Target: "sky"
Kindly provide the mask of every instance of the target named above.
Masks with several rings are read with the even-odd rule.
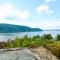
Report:
[[[39,28],[48,30],[49,29],[60,29],[60,0],[0,0],[0,23],[6,23],[10,24],[23,25],[28,26],[34,28]]]

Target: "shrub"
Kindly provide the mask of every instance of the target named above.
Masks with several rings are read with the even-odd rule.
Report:
[[[52,38],[51,34],[44,34],[43,37],[44,39],[51,40],[53,37]]]
[[[60,41],[54,41],[53,43],[49,44],[47,44],[47,48],[56,56],[60,58]]]
[[[60,40],[60,35],[59,33],[56,37],[56,40]]]

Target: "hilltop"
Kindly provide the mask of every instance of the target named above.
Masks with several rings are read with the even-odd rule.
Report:
[[[32,32],[37,31],[42,31],[42,29],[38,28],[33,28],[26,26],[19,25],[7,24],[0,24],[0,33],[10,33],[23,32],[29,32],[34,31]]]

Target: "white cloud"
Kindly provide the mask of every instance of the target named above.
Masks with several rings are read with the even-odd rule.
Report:
[[[25,10],[21,11],[17,11],[16,13],[17,17],[20,17],[22,19],[27,19],[29,17],[30,13],[28,10]]]
[[[1,5],[0,8],[0,18],[3,18],[9,15],[12,15],[15,11],[14,12],[14,7],[13,6],[8,4],[3,4],[5,5]]]
[[[0,8],[0,18],[3,18],[9,16],[15,16],[22,19],[27,19],[29,17],[30,13],[29,11],[25,9],[25,10],[22,11],[17,9],[12,5],[8,4],[3,4],[5,5],[1,5]]]
[[[57,0],[45,0],[45,2],[55,2]]]
[[[52,0],[45,0],[45,2],[50,2]]]
[[[50,21],[49,23],[49,21],[45,23],[45,26],[42,26],[46,28],[44,29],[60,29],[59,25],[60,27],[60,21]]]
[[[38,7],[36,8],[38,9],[36,9],[38,13],[47,12],[49,8],[49,6],[46,6],[42,5]]]
[[[49,9],[51,8],[47,5],[42,5],[38,6],[36,10],[38,14],[43,13],[48,13],[52,14],[53,12],[53,11]]]
[[[49,21],[45,20],[44,21],[42,20],[38,21],[33,21],[31,24],[32,27],[35,27],[43,29],[60,29],[60,20],[56,21],[58,20]]]

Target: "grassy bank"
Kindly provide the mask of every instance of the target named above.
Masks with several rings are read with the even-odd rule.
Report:
[[[38,36],[28,37],[27,35],[22,38],[20,38],[16,37],[15,40],[9,40],[6,42],[0,42],[0,48],[26,48],[24,47],[32,48],[36,48],[41,46],[46,48],[50,50],[52,53],[58,57],[60,57],[60,35],[59,34],[54,38],[50,35],[52,34],[45,34],[42,36]]]

